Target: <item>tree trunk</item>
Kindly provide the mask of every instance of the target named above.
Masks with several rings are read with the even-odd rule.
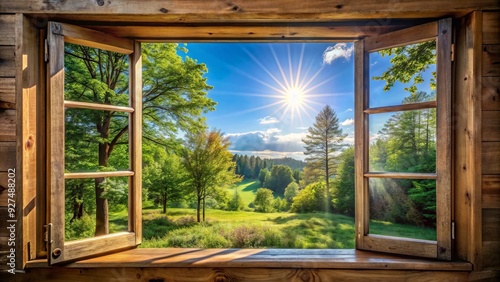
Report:
[[[202,207],[203,211],[203,222],[205,222],[205,195],[203,198],[203,203]]]
[[[166,193],[162,193],[162,201],[163,213],[166,214],[167,210],[166,212],[167,201],[167,197]]]
[[[108,200],[102,197],[105,189],[101,185],[105,182],[105,178],[96,178],[95,181],[96,203],[96,225],[95,236],[97,236],[109,234],[109,229]],[[99,144],[99,165],[104,167],[108,167],[108,144]]]
[[[70,223],[74,221],[75,220],[81,219],[83,215],[83,190],[84,186],[83,183],[76,186],[77,194],[74,198],[73,201],[74,202],[73,207],[73,217],[70,221]]]
[[[328,139],[326,139],[325,146],[326,155],[325,159],[326,167],[325,165],[326,187],[326,210],[327,212],[331,212],[331,200],[329,184],[329,172],[330,174],[329,167],[329,152]]]
[[[200,208],[201,202],[201,198],[198,194],[197,201],[197,221],[199,224],[200,220]]]

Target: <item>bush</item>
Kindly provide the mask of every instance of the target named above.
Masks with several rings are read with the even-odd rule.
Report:
[[[273,212],[273,206],[274,200],[273,193],[270,189],[264,188],[259,188],[256,192],[256,194],[254,202],[255,207],[255,211],[262,212]]]
[[[66,217],[65,230],[65,240],[75,240],[87,238],[91,238],[95,236],[95,218],[85,213],[80,219],[75,219],[71,223],[67,215]]]
[[[274,209],[278,212],[283,212],[288,210],[288,208],[287,201],[284,199],[282,199],[278,197],[274,199]]]
[[[320,212],[328,210],[328,204],[326,201],[326,186],[324,182],[318,182],[307,185],[303,190],[302,189],[299,193],[293,200],[291,211],[296,212],[302,213],[319,211]]]
[[[295,182],[291,182],[286,188],[284,194],[284,198],[288,203],[289,207],[292,204],[293,200],[293,199],[299,192],[299,185]]]
[[[229,203],[227,209],[231,211],[237,211],[242,210],[245,206],[243,199],[240,194],[236,191],[233,197]]]

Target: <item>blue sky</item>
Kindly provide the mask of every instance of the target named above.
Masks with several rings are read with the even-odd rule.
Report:
[[[189,51],[187,56],[207,65],[208,84],[214,87],[207,95],[218,103],[216,110],[206,115],[208,127],[219,129],[230,137],[232,144],[230,148],[233,153],[253,155],[269,158],[291,157],[304,160],[302,138],[306,136],[307,128],[313,125],[315,116],[325,105],[329,105],[335,110],[343,131],[349,135],[344,142],[353,144],[354,132],[353,122],[354,114],[354,55],[352,43],[190,43],[186,45]],[[398,85],[389,93],[383,91],[384,81],[374,81],[371,85],[372,98],[371,106],[399,104],[405,95],[402,85]],[[371,75],[381,74],[389,65],[388,58],[383,58],[377,54],[371,54]],[[380,120],[381,125],[370,127],[376,132],[385,122]]]

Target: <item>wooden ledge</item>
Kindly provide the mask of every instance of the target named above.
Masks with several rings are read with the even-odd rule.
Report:
[[[217,268],[312,268],[333,269],[412,270],[461,271],[472,271],[472,264],[465,262],[452,262],[424,259],[347,249],[331,249],[327,250],[309,249],[210,249],[185,248],[139,248],[83,260],[67,264],[66,268],[106,268],[151,267],[158,268],[173,267],[180,268],[184,267]],[[28,261],[27,268],[47,267],[47,260]]]

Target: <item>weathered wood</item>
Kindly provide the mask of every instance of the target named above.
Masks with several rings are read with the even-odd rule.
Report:
[[[408,238],[403,238],[380,235],[371,234],[363,239],[364,243],[364,248],[368,250],[372,250],[385,252],[409,255],[421,257],[436,258],[439,253],[437,245],[435,241],[427,241]]]
[[[436,108],[437,102],[438,101],[429,101],[427,102],[423,102],[408,104],[406,104],[391,106],[372,108],[366,109],[364,112],[368,114],[374,114],[392,112],[401,111],[416,110],[432,108]]]
[[[499,271],[498,270],[499,266],[498,262],[500,261],[500,252],[497,251],[500,250],[500,242],[498,241],[484,241],[482,245],[483,249],[483,259],[484,263],[483,267],[485,270],[492,269]],[[500,275],[497,275],[496,278],[488,281],[498,281],[500,277]]]
[[[484,208],[482,214],[483,212],[483,225],[482,229],[483,235],[483,242],[491,241],[495,241],[500,242],[500,209],[494,209]]]
[[[6,273],[0,274],[0,279],[9,278],[11,282],[32,281],[51,281],[55,282],[78,281],[84,282],[107,281],[133,282],[138,281],[175,281],[179,282],[206,281],[233,281],[238,282],[249,281],[286,281],[294,282],[313,281],[317,282],[338,281],[380,281],[395,282],[404,281],[413,282],[420,281],[424,282],[437,281],[466,281],[470,272],[462,271],[449,272],[445,271],[418,271],[380,270],[306,269],[298,269],[240,268],[223,268],[219,267],[209,268],[127,268],[119,267],[111,269],[72,269],[64,268],[52,269],[48,268],[30,269],[24,274],[13,275]]]
[[[105,104],[90,103],[86,102],[70,101],[66,100],[63,105],[67,108],[76,108],[85,109],[102,110],[106,111],[125,112],[130,113],[134,112],[134,109],[130,107],[121,106],[117,106]]]
[[[482,64],[482,75],[486,77],[492,77],[490,76],[498,77],[500,74],[500,45],[483,45]]]
[[[105,171],[101,172],[82,172],[64,173],[64,178],[67,179],[74,179],[93,178],[99,178],[112,177],[133,176],[135,172],[131,171]]]
[[[456,234],[456,253],[458,258],[472,262],[477,269],[481,269],[482,252],[481,213],[481,151],[482,147],[481,138],[481,101],[477,94],[481,92],[481,65],[482,41],[481,37],[482,12],[478,11],[471,14],[461,20],[457,34],[455,46],[455,60],[456,70],[455,89],[453,113],[455,130],[454,143],[454,195]]]
[[[15,103],[15,78],[0,78],[0,101],[11,103]]]
[[[483,209],[489,209],[493,208],[500,209],[500,175],[483,175],[482,180],[482,205]]]
[[[500,74],[496,77],[483,77],[482,79],[483,83],[482,88],[482,110],[500,110]]]
[[[500,12],[496,11],[487,11],[483,12],[483,44],[500,44]]]
[[[251,20],[262,19],[273,19],[277,20],[290,19],[302,19],[306,18],[320,20],[354,18],[363,18],[384,19],[417,17],[434,18],[449,16],[450,14],[461,15],[474,10],[489,9],[498,9],[500,5],[496,0],[466,0],[462,1],[448,0],[435,1],[431,0],[413,0],[401,2],[396,2],[389,0],[345,0],[341,3],[324,0],[301,1],[297,0],[281,0],[278,5],[274,1],[256,0],[241,0],[236,3],[219,0],[208,1],[198,0],[175,0],[166,2],[159,0],[150,0],[146,3],[130,0],[100,1],[53,1],[19,0],[17,1],[8,1],[0,6],[0,12],[10,13],[23,12],[41,13],[47,15],[68,13],[73,14],[120,15],[156,15],[164,20],[188,20],[195,17],[214,20],[229,19]]]
[[[11,14],[2,14],[4,15],[0,15],[0,45],[15,45],[15,15]]]
[[[175,41],[191,41],[208,40],[213,41],[228,40],[232,39],[237,40],[282,40],[286,39],[316,41],[351,41],[363,37],[370,36],[374,36],[396,30],[408,26],[397,22],[382,26],[377,21],[369,21],[361,22],[342,22],[315,24],[311,23],[307,24],[293,24],[289,23],[285,24],[247,25],[236,25],[232,26],[224,25],[205,25],[195,26],[191,25],[157,26],[89,26],[87,27],[111,34],[118,37],[133,38],[142,41]]]
[[[114,36],[93,30],[67,24],[55,23],[55,22],[51,24],[50,32],[64,36],[65,42],[101,49],[124,54],[131,54],[133,51],[133,41],[123,38],[114,37]]]
[[[374,178],[384,178],[403,179],[437,179],[437,174],[435,173],[412,173],[392,172],[369,172],[364,174],[365,177]]]
[[[0,207],[4,207],[7,206],[8,192],[8,184],[9,182],[8,177],[8,173],[4,172],[0,172]],[[12,184],[12,179],[11,182]]]
[[[0,142],[0,154],[1,158],[0,165],[0,172],[5,172],[9,169],[11,169],[16,167],[16,142]]]
[[[482,174],[492,174],[496,175],[500,174],[500,142],[483,142],[482,149]]]
[[[453,262],[430,260],[409,257],[347,249],[230,249],[169,248],[138,248],[125,251],[83,260],[68,264],[66,268],[98,268],[121,267],[169,267],[188,268],[213,267],[278,268],[307,268],[330,269],[373,269],[408,270],[438,270],[461,271],[471,270],[472,264],[464,262]],[[29,262],[28,268],[47,266],[45,260]]]
[[[16,111],[14,110],[0,110],[0,142],[11,141],[16,141]]]
[[[129,127],[131,130],[129,141],[130,153],[130,167],[135,174],[130,178],[129,187],[129,230],[135,232],[135,244],[138,245],[142,242],[142,164],[142,127],[143,123],[142,114],[142,58],[141,43],[134,41],[134,52],[130,57],[131,64],[130,69],[129,89],[131,94],[130,99],[130,106],[135,110],[131,115],[131,119],[129,122]]]
[[[483,111],[482,114],[482,141],[500,141],[500,111]]]
[[[0,77],[15,77],[16,73],[15,56],[15,46],[0,46]]]
[[[373,52],[385,49],[426,41],[433,40],[437,37],[437,22],[432,22],[426,24],[420,25],[389,33],[377,37],[369,38],[365,38],[366,44],[366,48],[365,46],[367,52]]]

